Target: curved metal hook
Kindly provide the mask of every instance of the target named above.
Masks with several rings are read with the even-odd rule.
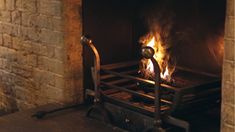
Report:
[[[96,103],[100,101],[99,87],[100,85],[100,56],[98,52],[98,51],[94,45],[92,40],[85,36],[81,36],[81,43],[86,45],[90,47],[92,49],[94,56],[94,67],[92,69],[92,75],[94,83],[94,89],[95,93],[94,102]]]
[[[150,59],[154,67],[154,71],[155,75],[154,80],[155,84],[154,88],[155,86],[155,102],[154,100],[155,104],[155,123],[154,123],[158,130],[159,128],[160,130],[162,122],[161,115],[161,111],[160,106],[161,108],[160,96],[161,98],[160,91],[160,68],[158,62],[154,59],[154,55],[155,53],[153,48],[148,46],[144,46],[146,47],[142,47],[141,54],[142,54],[144,58],[149,59]]]

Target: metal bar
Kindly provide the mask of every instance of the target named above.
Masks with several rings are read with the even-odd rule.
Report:
[[[146,99],[153,100],[155,100],[155,97],[147,94],[136,92],[132,90],[129,90],[129,89],[114,85],[112,85],[112,84],[101,81],[101,85],[103,85],[110,88],[116,89],[122,91],[127,92],[134,95],[142,97]],[[162,100],[160,101],[168,104],[172,104],[172,102],[164,99],[160,99]]]
[[[135,66],[133,65],[138,65],[139,62],[137,61],[130,61],[126,62],[118,63],[113,64],[101,65],[101,69],[116,69],[126,67]]]
[[[205,72],[193,70],[189,68],[177,66],[176,69],[177,69],[190,72],[193,73],[200,74],[206,76],[217,78],[220,78],[220,76],[215,74]]]
[[[144,98],[154,100],[154,97],[143,93],[136,92],[132,90],[131,90],[121,87],[114,85],[101,81],[101,85],[108,86],[106,87],[117,89],[121,91],[124,91],[134,95],[143,97]]]
[[[155,108],[155,122],[156,130],[162,131],[161,125],[162,125],[161,113],[160,111],[161,103],[160,98],[161,100],[160,85],[160,68],[157,61],[155,60],[153,56],[151,57],[151,61],[154,67],[154,71],[155,75],[154,79],[155,85],[154,83],[155,95],[155,102],[154,100]]]
[[[113,85],[116,84],[125,83],[126,82],[130,82],[130,80],[128,79],[123,78],[121,79],[113,80],[109,81],[105,81],[103,82],[107,82]]]
[[[104,100],[113,104],[115,104],[122,107],[126,108],[130,110],[134,110],[133,111],[141,113],[145,115],[153,117],[154,115],[154,110],[150,111],[150,110],[143,107],[137,106],[130,103],[126,101],[119,100],[109,96],[102,94],[102,96],[104,99]],[[169,109],[169,107],[167,106],[162,106],[161,108],[161,112],[163,112]]]
[[[148,84],[150,84],[154,85],[156,83],[154,81],[150,80],[137,77],[136,77],[129,75],[123,74],[113,71],[105,69],[101,69],[103,72],[115,75],[120,77],[127,78],[131,80],[134,80],[138,82],[138,81],[141,82]],[[161,87],[167,88],[175,91],[179,91],[181,89],[165,84],[160,84]]]
[[[94,83],[94,88],[95,94],[94,101],[95,103],[100,101],[100,95],[99,91],[100,83],[100,57],[98,52],[91,39],[89,39],[84,36],[82,36],[81,39],[82,44],[84,44],[88,46],[92,49],[94,56],[94,67],[92,67],[92,75]]]
[[[106,74],[108,75],[101,75],[101,80],[108,79],[114,77],[115,77],[115,76],[111,74]],[[119,72],[121,74],[130,74],[137,73],[137,70],[127,70],[129,71]]]

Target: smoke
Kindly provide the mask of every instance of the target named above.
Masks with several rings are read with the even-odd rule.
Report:
[[[161,40],[163,43],[163,45],[170,57],[169,62],[174,66],[177,60],[177,65],[180,65],[200,70],[214,73],[218,73],[221,71],[223,55],[223,39],[224,31],[225,9],[225,1],[221,0],[194,0],[190,1],[186,0],[159,0],[148,4],[144,6],[141,16],[148,28],[148,32],[153,34],[157,32],[160,34]]]

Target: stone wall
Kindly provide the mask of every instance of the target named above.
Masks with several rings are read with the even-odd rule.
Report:
[[[81,52],[82,48],[79,43],[78,39],[81,34],[81,13],[78,11],[81,10],[81,0],[0,0],[0,109],[4,109],[9,111],[20,110],[38,106],[54,102],[63,103],[67,102],[82,101],[82,61]],[[67,10],[73,16],[68,16]],[[69,35],[75,35],[72,37]]]
[[[235,6],[234,0],[227,0],[226,22],[225,27],[225,39],[224,37],[225,43],[225,51],[223,67],[222,90],[222,104],[221,127],[221,131],[224,132],[234,132],[235,130],[235,14],[234,10]]]

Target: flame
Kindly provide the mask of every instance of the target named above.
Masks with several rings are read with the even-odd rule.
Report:
[[[174,67],[170,69],[169,66],[168,62],[170,58],[169,54],[167,54],[166,49],[163,45],[162,41],[161,40],[160,33],[159,35],[157,32],[155,36],[151,35],[145,38],[144,39],[142,42],[145,46],[149,46],[153,48],[155,51],[154,58],[158,63],[160,68],[161,74],[160,72],[160,77],[164,80],[168,82],[172,81],[171,80],[171,76],[174,71]],[[143,65],[144,65],[142,71],[144,70],[144,73],[146,77],[148,77],[153,76],[154,70],[153,64],[152,63],[150,59],[142,61]]]

